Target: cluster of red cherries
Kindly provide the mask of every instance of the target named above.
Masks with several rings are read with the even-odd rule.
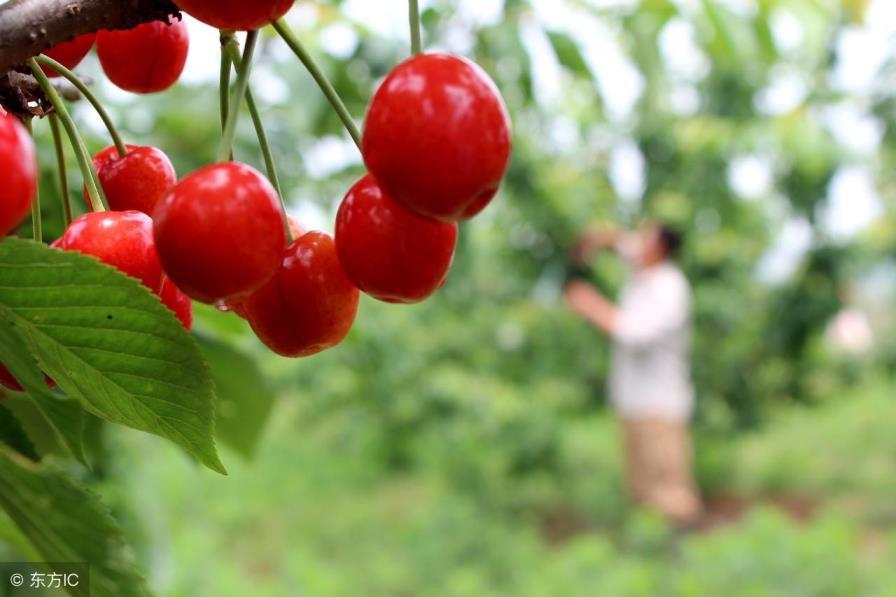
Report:
[[[94,163],[111,211],[89,213],[76,219],[52,247],[89,254],[135,278],[160,297],[189,330],[192,318],[191,299],[213,305],[247,319],[257,336],[273,351],[286,357],[308,357],[343,341],[356,318],[360,291],[389,303],[417,303],[432,295],[446,282],[458,238],[458,222],[476,216],[492,201],[506,172],[511,152],[510,118],[499,92],[484,70],[466,59],[440,53],[426,53],[402,63],[387,76],[370,103],[362,138],[362,153],[368,173],[349,190],[338,211],[334,237],[319,231],[305,231],[293,221],[285,222],[278,195],[268,180],[253,168],[237,162],[215,163],[178,180],[171,162],[159,148],[130,146],[123,157],[113,146],[95,155]],[[125,77],[112,78],[114,59],[104,59],[104,46],[127,57],[128,85],[143,92],[166,80],[157,50],[164,44],[187,46],[182,24],[153,23],[128,32],[99,33],[97,46],[106,73],[121,86]],[[0,234],[6,234],[23,221],[33,197],[36,169],[31,139],[14,117],[0,117],[0,164],[9,175],[0,210]],[[263,26],[286,13],[293,0],[175,0],[176,4],[201,21],[225,30],[250,30]],[[134,57],[151,55],[153,67],[135,75]],[[64,63],[59,46],[47,53]],[[137,44],[139,51],[120,51],[125,44]]]

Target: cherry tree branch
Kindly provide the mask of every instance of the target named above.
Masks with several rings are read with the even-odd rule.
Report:
[[[0,6],[0,106],[20,115],[42,115],[51,106],[25,64],[28,59],[56,45],[84,34],[96,32],[102,29],[128,29],[146,22],[168,19],[169,15],[179,15],[179,10],[171,0],[12,0]]]
[[[30,58],[59,43],[68,41],[80,35],[106,29],[128,29],[143,23],[158,20],[165,20],[168,16],[180,13],[171,0],[13,0],[0,6],[0,72],[4,72],[23,64]]]

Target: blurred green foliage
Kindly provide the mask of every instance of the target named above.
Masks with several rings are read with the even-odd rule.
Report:
[[[455,266],[445,290],[424,305],[400,308],[363,300],[357,326],[342,347],[299,363],[267,356],[241,320],[208,309],[198,312],[198,328],[210,341],[251,351],[280,394],[266,438],[252,465],[228,464],[232,476],[220,480],[185,465],[170,448],[116,435],[103,489],[127,524],[154,584],[169,595],[286,594],[297,587],[306,595],[594,595],[886,595],[895,583],[896,537],[889,526],[869,539],[846,507],[803,528],[771,512],[758,511],[734,528],[672,544],[660,522],[630,511],[623,496],[615,427],[604,409],[608,343],[565,310],[559,297],[567,251],[577,233],[591,221],[632,227],[643,217],[660,217],[686,231],[683,265],[695,291],[693,371],[698,392],[698,471],[704,491],[783,492],[870,496],[860,515],[893,516],[890,484],[880,482],[894,443],[881,411],[892,410],[893,318],[886,310],[876,313],[877,351],[860,362],[831,352],[824,341],[825,325],[850,297],[851,284],[882,273],[892,287],[896,214],[896,58],[886,65],[871,98],[850,98],[832,82],[838,37],[865,14],[862,0],[762,0],[744,14],[723,1],[599,3],[571,0],[556,3],[617,45],[644,85],[629,115],[608,104],[609,86],[633,83],[601,76],[587,42],[523,0],[506,0],[499,20],[478,23],[449,0],[435,0],[424,13],[427,44],[467,53],[492,74],[506,98],[515,126],[515,152],[505,186],[489,212],[464,226]],[[268,35],[253,80],[292,209],[332,219],[339,199],[363,170],[355,157],[320,165],[323,146],[352,153],[339,122],[298,64]],[[161,96],[110,99],[110,108],[129,140],[163,147],[182,174],[212,161],[219,136],[216,90],[210,85],[182,85]],[[408,53],[405,40],[381,36],[331,2],[306,6],[298,29],[359,120],[377,81]],[[871,229],[847,240],[831,235],[822,221],[830,184],[841,167],[868,162],[830,130],[825,110],[862,101],[883,129],[882,145],[871,164],[885,209]],[[782,231],[792,221],[808,226],[811,247],[792,276],[770,283],[757,272]],[[677,72],[660,46],[669,24],[692,31],[702,66],[696,75]],[[644,193],[634,198],[620,194],[608,172],[622,145],[644,157]],[[742,197],[731,183],[731,163],[746,156],[770,162],[771,183],[759,196]],[[771,112],[759,101],[781,72],[799,73],[810,92],[792,108]],[[39,126],[47,236],[60,233],[51,144]],[[600,287],[617,291],[623,274],[615,260],[600,257],[593,266]],[[772,23],[781,16],[798,20],[803,35],[797,47],[781,47]],[[349,27],[358,38],[347,57],[324,51],[333,27]],[[241,123],[236,155],[261,167],[248,118]],[[558,66],[558,93],[548,94],[537,72],[544,59]],[[807,420],[796,428],[781,426],[781,411]],[[856,547],[867,539],[875,544],[870,562]],[[92,128],[91,149],[105,145],[101,130]],[[81,187],[73,161],[68,170],[73,191]],[[534,28],[545,44],[533,47],[526,32]],[[865,398],[867,377],[875,378],[875,397]],[[862,420],[874,428],[849,440]],[[875,466],[852,467],[867,456]],[[833,406],[848,395],[854,406]],[[83,68],[101,79],[95,63]]]

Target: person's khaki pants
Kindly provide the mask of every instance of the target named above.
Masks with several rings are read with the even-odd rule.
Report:
[[[624,447],[627,485],[633,499],[639,505],[657,510],[674,524],[685,525],[696,522],[703,510],[692,473],[692,446],[687,423],[658,419],[631,419],[623,421]]]

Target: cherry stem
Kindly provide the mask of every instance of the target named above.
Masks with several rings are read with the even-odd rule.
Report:
[[[357,146],[361,150],[361,135],[357,125],[353,119],[344,103],[331,83],[283,19],[273,22],[273,27],[307,69],[318,85],[328,100]]]
[[[54,112],[49,114],[49,120],[52,133],[57,161],[57,168],[59,173],[60,189],[60,197],[62,205],[64,221],[66,228],[71,224],[72,219],[72,208],[63,146],[58,114]]]
[[[250,86],[247,86],[245,98],[250,115],[257,135],[260,148],[263,156],[268,177],[275,189],[280,200],[281,209],[286,233],[290,243],[294,240],[289,226],[285,201],[271,148]],[[228,67],[232,65],[238,68],[240,57],[236,40],[232,37],[225,42],[222,50],[227,58]]]
[[[409,0],[410,16],[410,29],[412,53],[415,55],[422,53],[421,18],[420,20],[419,0]]]
[[[218,154],[218,162],[228,161],[232,153],[232,147],[238,120],[240,100],[246,95],[251,69],[252,58],[257,44],[258,36],[258,30],[247,32],[246,44],[242,59],[237,70],[237,78],[233,95],[230,104],[232,108],[228,110],[226,121]]]
[[[225,128],[230,106],[230,98],[229,98],[231,78],[231,62],[227,54],[226,47],[232,41],[238,50],[238,43],[236,39],[235,32],[226,30],[221,30],[220,35],[221,53],[219,87],[219,99],[222,133]],[[234,157],[232,149],[228,158],[232,161]]]
[[[87,149],[74,121],[71,117],[64,102],[35,59],[31,58],[27,63],[31,69],[41,88],[58,114],[77,158],[88,193],[88,198],[94,211],[98,212],[105,211],[105,196]]]
[[[235,42],[235,32],[222,30],[220,35],[221,53],[219,87],[219,98],[222,132],[225,127],[229,111],[229,90],[231,79],[231,61],[228,55],[227,47],[231,42]]]
[[[124,157],[128,152],[127,148],[122,139],[113,121],[102,104],[87,86],[70,70],[55,60],[45,55],[41,55],[36,58],[38,63],[56,71],[76,87],[78,90],[94,108],[100,117],[112,138],[120,157]]]
[[[32,204],[31,214],[32,218],[33,236],[34,240],[38,242],[43,242],[42,227],[42,218],[40,206],[40,202],[39,175],[35,179],[35,195]],[[24,120],[24,124],[29,133],[33,136],[32,121],[31,117]]]

